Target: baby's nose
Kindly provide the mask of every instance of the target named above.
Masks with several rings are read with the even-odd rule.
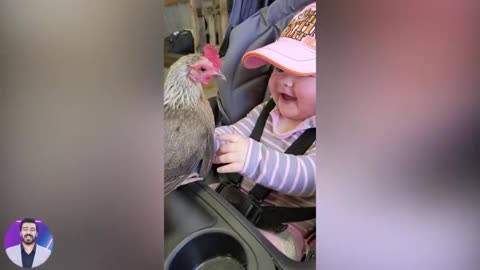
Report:
[[[282,81],[282,82],[285,87],[292,87],[293,85],[293,81],[291,77],[290,76],[286,76]]]

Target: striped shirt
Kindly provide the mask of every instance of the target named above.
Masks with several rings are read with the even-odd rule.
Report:
[[[280,116],[276,106],[269,114],[260,143],[250,138],[249,143],[246,162],[240,174],[244,176],[241,188],[248,193],[255,184],[260,184],[273,190],[267,199],[265,204],[286,207],[308,207],[315,206],[315,177],[316,169],[314,161],[315,157],[315,142],[304,155],[297,156],[284,153],[289,146],[308,128],[316,127],[315,115],[306,119],[294,129],[283,133],[278,132],[276,127]],[[245,137],[249,137],[260,114],[267,101],[256,107],[244,118],[232,125],[217,127],[215,131],[215,136],[234,133]],[[290,225],[297,227],[304,236],[313,230],[315,223],[315,219]],[[215,152],[226,142],[215,139]]]

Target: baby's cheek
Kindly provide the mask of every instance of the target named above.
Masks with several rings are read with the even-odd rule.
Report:
[[[277,104],[278,100],[278,94],[277,87],[278,83],[276,82],[278,81],[275,77],[277,76],[272,75],[269,80],[268,83],[268,88],[273,99]]]
[[[305,105],[312,105],[312,103],[315,107],[316,101],[316,93],[314,92],[312,93],[306,93],[302,95],[302,101],[304,101]]]
[[[302,88],[296,91],[299,102],[300,107],[303,111],[308,113],[309,114],[315,114],[316,106],[316,89],[314,81],[312,82],[314,83],[308,83],[304,84]]]
[[[299,107],[302,112],[302,115],[304,115],[307,117],[311,116],[316,114],[316,101],[315,97],[311,98],[309,98],[303,97],[305,98],[299,99]]]

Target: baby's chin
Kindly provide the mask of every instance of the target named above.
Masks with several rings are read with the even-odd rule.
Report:
[[[280,115],[285,118],[289,118],[287,119],[302,121],[310,117],[312,115],[308,115],[302,112],[297,109],[293,108],[282,108],[282,106],[280,106],[279,109]]]
[[[298,101],[292,102],[283,102],[278,94],[273,94],[272,97],[279,109],[280,115],[283,117],[294,120],[304,120],[310,117],[311,116],[315,115],[315,112],[309,114],[301,110]]]

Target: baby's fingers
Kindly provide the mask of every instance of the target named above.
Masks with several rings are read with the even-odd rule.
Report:
[[[229,163],[238,162],[238,155],[234,153],[229,153],[225,154],[217,155],[215,159],[214,158],[214,163],[219,164],[225,164]]]
[[[243,137],[239,135],[235,134],[222,134],[217,136],[216,135],[216,139],[223,141],[226,141],[231,143],[235,143],[240,141]]]
[[[217,155],[218,155],[229,153],[238,152],[240,151],[242,146],[238,143],[229,143],[222,145],[217,151]]]
[[[217,170],[218,173],[236,173],[241,172],[241,171],[243,168],[241,164],[239,163],[230,163],[230,164],[220,167]]]

